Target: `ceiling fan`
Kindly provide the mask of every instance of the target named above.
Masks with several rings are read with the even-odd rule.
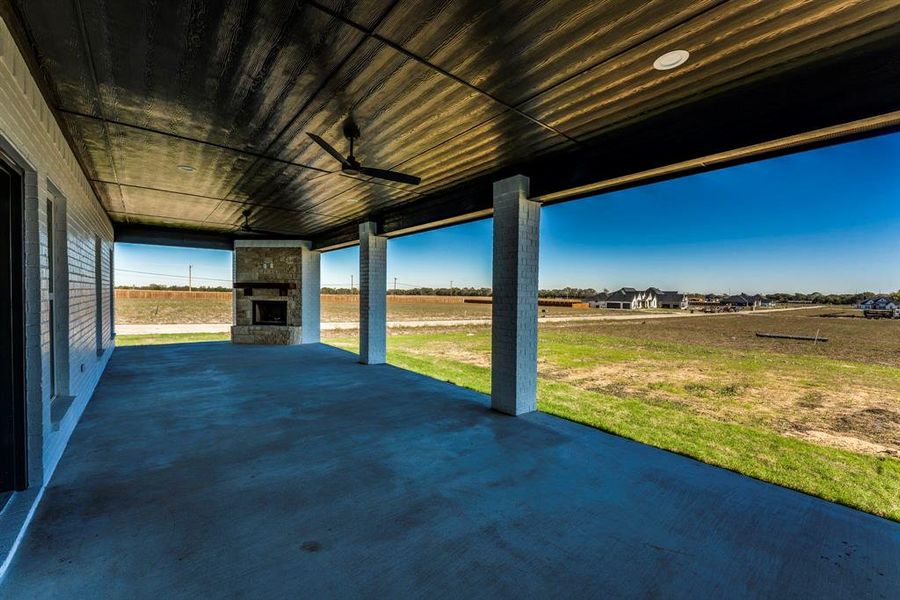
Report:
[[[349,175],[366,175],[385,180],[414,185],[418,185],[421,181],[420,177],[406,174],[395,171],[368,167],[361,165],[354,155],[354,141],[360,137],[360,131],[353,119],[348,119],[343,126],[343,134],[349,141],[349,155],[345,157],[323,139],[317,135],[307,132],[308,136],[334,158],[341,163],[341,171]]]
[[[236,231],[245,235],[267,235],[282,236],[286,234],[264,230],[253,227],[249,224],[249,218],[252,212],[250,208],[245,208],[242,212],[243,220],[242,224],[237,227]]]

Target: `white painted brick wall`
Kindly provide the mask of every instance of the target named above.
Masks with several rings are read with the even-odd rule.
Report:
[[[529,200],[529,180],[521,175],[494,183],[493,248],[492,352],[492,408],[508,414],[517,415],[536,410],[538,298],[540,204]]]
[[[320,343],[321,316],[320,311],[321,289],[320,253],[303,247],[302,261],[301,304],[301,344]]]
[[[387,286],[386,263],[387,238],[377,235],[377,225],[371,221],[360,225],[360,250],[359,254],[360,268],[360,362],[367,364],[383,364],[386,360],[386,298]]]
[[[0,21],[0,147],[25,169],[26,267],[26,380],[29,428],[29,479],[32,486],[39,486],[48,480],[105,366],[113,347],[110,299],[112,282],[110,252],[113,242],[113,231],[109,219],[96,198],[30,73],[4,22]],[[50,344],[49,317],[49,275],[46,200],[51,197],[51,185],[65,198],[69,284],[69,337],[70,393],[75,399],[55,429],[51,421],[49,356]],[[95,284],[95,236],[101,239],[102,296],[101,307],[103,354],[97,355],[95,338],[96,293]]]

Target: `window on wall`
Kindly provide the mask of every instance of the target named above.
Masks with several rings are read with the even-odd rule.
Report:
[[[48,181],[49,196],[46,202],[47,226],[47,254],[48,276],[47,284],[49,303],[48,309],[49,345],[49,369],[51,398],[67,398],[69,394],[69,295],[67,218],[66,199],[52,183]]]
[[[56,265],[54,207],[52,200],[48,198],[46,202],[47,246],[48,276],[48,287],[49,341],[49,357],[50,397],[54,398],[57,394],[57,383],[56,336],[56,312],[55,293]]]
[[[56,304],[55,292],[56,274],[56,253],[54,247],[56,241],[54,233],[53,210],[53,201],[48,198],[47,203],[47,293],[49,320],[50,337],[49,342],[50,350],[49,354],[50,368],[50,398],[56,398]]]
[[[102,241],[100,237],[96,235],[95,240],[95,339],[97,356],[100,356],[103,352],[103,291],[102,268],[103,255],[102,254]]]

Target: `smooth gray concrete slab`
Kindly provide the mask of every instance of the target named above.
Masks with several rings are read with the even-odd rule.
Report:
[[[896,598],[900,589],[900,525],[536,412],[516,419],[489,410],[487,397],[393,367],[357,365],[355,355],[322,345],[273,347],[213,343],[118,349],[73,438],[0,591],[2,598],[114,598],[537,597],[729,597]]]

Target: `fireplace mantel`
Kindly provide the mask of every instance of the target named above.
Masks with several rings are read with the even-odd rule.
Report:
[[[262,281],[256,281],[254,282],[235,282],[232,286],[236,289],[258,288],[279,289],[298,289],[299,287],[298,282],[284,282]]]

